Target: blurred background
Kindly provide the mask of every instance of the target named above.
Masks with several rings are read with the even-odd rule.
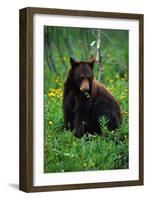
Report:
[[[113,78],[116,73],[121,77],[127,76],[128,66],[128,31],[122,30],[104,30],[81,28],[56,27],[51,27],[45,26],[44,29],[44,59],[45,75],[48,76],[48,72],[51,72],[58,76],[64,77],[68,70],[70,66],[69,61],[69,57],[71,56],[77,60],[89,60],[93,55],[96,59],[96,65],[94,69],[96,78],[103,82],[104,78],[103,74],[107,75]]]

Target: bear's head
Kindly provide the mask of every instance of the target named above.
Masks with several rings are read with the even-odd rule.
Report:
[[[92,58],[89,62],[81,61],[80,62],[76,61],[71,57],[70,60],[72,73],[72,77],[74,82],[74,87],[76,87],[76,90],[87,97],[89,97],[89,95],[91,91],[92,82],[94,78],[93,68],[95,60],[95,58]]]

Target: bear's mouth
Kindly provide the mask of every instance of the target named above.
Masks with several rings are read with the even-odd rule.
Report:
[[[87,91],[83,91],[83,93],[86,98],[90,98],[89,92]]]

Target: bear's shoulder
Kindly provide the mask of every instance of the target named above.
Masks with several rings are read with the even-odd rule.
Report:
[[[96,94],[97,97],[98,93],[100,95],[106,95],[104,94],[109,93],[106,87],[101,83],[95,79],[94,78],[92,85],[92,94],[93,98]]]

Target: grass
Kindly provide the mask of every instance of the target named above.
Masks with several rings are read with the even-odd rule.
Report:
[[[78,139],[74,137],[72,132],[64,130],[63,120],[62,105],[62,100],[63,82],[60,77],[55,78],[57,79],[52,78],[50,85],[52,85],[44,96],[44,123],[45,127],[44,134],[44,170],[46,173],[51,172],[60,172],[96,170],[121,169],[128,168],[128,92],[127,77],[120,80],[119,76],[117,74],[116,77],[112,79],[107,78],[105,81],[110,83],[107,85],[120,104],[121,109],[123,116],[123,120],[120,128],[115,131],[109,132],[105,123],[101,122],[103,135],[101,136],[97,135],[91,136],[93,135],[86,136],[81,139]]]
[[[127,60],[128,58],[127,47],[120,48],[120,51],[116,51],[115,46],[110,46],[104,49],[106,57],[106,59],[103,59],[104,64],[102,70],[102,77],[101,81],[115,97],[119,103],[121,110],[123,118],[121,126],[117,130],[113,131],[108,131],[107,126],[107,120],[101,117],[101,124],[102,134],[100,137],[98,134],[85,136],[80,139],[75,138],[72,132],[64,130],[64,125],[62,109],[62,101],[63,85],[67,72],[63,67],[58,56],[57,51],[53,51],[54,53],[54,60],[57,66],[59,66],[60,75],[57,76],[54,72],[50,71],[47,65],[45,63],[44,74],[44,143],[44,173],[55,172],[86,171],[89,170],[101,170],[124,169],[128,168],[128,163],[129,159],[128,152],[128,142],[129,138],[128,131],[128,75]],[[124,65],[124,76],[122,77],[119,76],[120,67],[119,62],[115,63],[116,56],[120,58],[120,62]],[[69,56],[65,55],[64,59],[67,65],[69,65]],[[81,55],[80,54],[81,49],[75,48],[77,55]],[[95,64],[95,75],[97,78],[97,69]]]

